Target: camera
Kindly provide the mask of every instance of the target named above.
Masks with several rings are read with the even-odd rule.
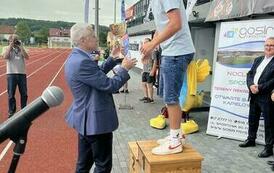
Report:
[[[91,51],[91,55],[100,55],[100,51],[96,50],[92,50],[94,51]]]
[[[16,46],[20,46],[21,44],[22,43],[18,40],[14,40],[14,45]]]

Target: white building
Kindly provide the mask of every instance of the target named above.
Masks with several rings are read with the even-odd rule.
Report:
[[[49,29],[48,46],[50,48],[70,48],[72,47],[71,43],[70,34],[70,29],[61,29],[55,28],[51,28]]]
[[[11,35],[15,33],[15,28],[13,26],[1,25],[0,26],[0,42],[7,42],[10,36]]]

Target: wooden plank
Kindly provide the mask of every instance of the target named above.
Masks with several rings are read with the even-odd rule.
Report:
[[[130,142],[128,143],[129,151],[129,155],[128,168],[128,172],[131,173],[140,173],[140,166],[138,162],[138,146],[136,142]]]

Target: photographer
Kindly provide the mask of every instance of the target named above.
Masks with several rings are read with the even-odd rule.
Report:
[[[3,52],[3,57],[6,61],[7,65],[7,80],[8,102],[9,108],[8,113],[8,117],[11,117],[16,111],[16,102],[15,95],[17,84],[18,86],[21,97],[21,109],[25,107],[27,103],[27,83],[26,76],[25,63],[25,59],[28,59],[29,57],[19,40],[17,35],[14,34],[9,37],[9,46]]]

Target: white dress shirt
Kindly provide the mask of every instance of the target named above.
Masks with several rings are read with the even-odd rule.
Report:
[[[272,60],[273,56],[269,58],[265,57],[264,58],[263,60],[257,68],[256,73],[254,77],[254,84],[257,85],[258,85],[258,82],[261,75],[265,68],[271,60]]]

